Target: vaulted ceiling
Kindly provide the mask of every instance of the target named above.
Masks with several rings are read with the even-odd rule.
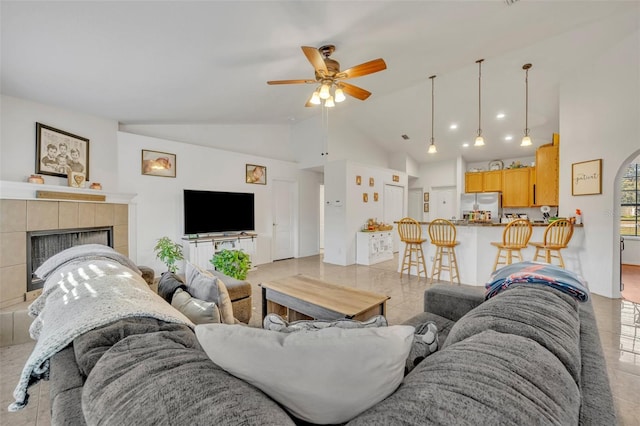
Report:
[[[378,57],[386,60],[387,70],[348,81],[373,93],[366,101],[349,98],[330,111],[391,153],[403,150],[420,163],[462,155],[468,162],[532,155],[536,146],[548,142],[559,127],[558,88],[563,79],[571,78],[590,58],[636,29],[639,23],[618,18],[639,13],[638,1],[502,1],[143,1],[133,2],[92,1],[46,2],[1,1],[1,93],[119,121],[124,124],[293,124],[319,116],[321,107],[304,108],[314,85],[267,86],[266,80],[313,78],[313,69],[300,47],[333,44],[337,47],[332,57],[340,62],[342,70]],[[525,119],[524,63],[534,64],[529,73],[529,125],[534,144],[528,151],[519,146]],[[482,130],[488,145],[483,148],[462,148],[464,142],[472,144],[478,127],[478,67],[475,60],[482,58]],[[431,84],[428,76],[435,74],[435,138],[439,153],[431,157],[425,153],[431,132]],[[621,25],[599,27],[599,22],[620,19]]]

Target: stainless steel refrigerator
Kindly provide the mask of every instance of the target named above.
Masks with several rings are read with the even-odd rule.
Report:
[[[501,197],[501,192],[484,192],[482,193],[465,193],[461,195],[461,201],[460,205],[461,213],[461,218],[470,220],[473,213],[484,212],[485,219],[490,213],[490,220],[495,223],[499,223],[502,214]]]

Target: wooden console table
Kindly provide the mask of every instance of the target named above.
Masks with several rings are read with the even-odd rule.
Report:
[[[308,319],[336,320],[342,318],[348,318],[363,321],[375,315],[385,315],[387,301],[389,296],[337,285],[303,275],[296,275],[281,279],[262,283],[262,307],[263,319],[269,313],[275,313],[284,317],[289,321]]]

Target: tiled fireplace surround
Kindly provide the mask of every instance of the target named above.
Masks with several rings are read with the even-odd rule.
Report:
[[[27,231],[86,228],[108,226],[113,226],[113,243],[115,250],[128,256],[128,204],[63,201],[25,200],[15,199],[0,199],[0,310],[25,301],[27,289]]]

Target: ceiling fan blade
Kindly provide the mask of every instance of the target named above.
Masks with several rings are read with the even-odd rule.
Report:
[[[317,48],[313,47],[305,46],[301,46],[302,49],[309,62],[310,62],[318,74],[325,76],[329,73],[321,53]]]
[[[267,81],[267,84],[271,85],[286,84],[312,84],[316,83],[316,80],[304,79],[306,80],[300,79],[296,80],[285,80]]]
[[[337,78],[354,78],[363,76],[384,70],[386,69],[386,64],[383,59],[379,58],[353,67],[341,72],[337,76]]]
[[[339,85],[343,90],[344,93],[361,100],[366,100],[371,94],[371,92],[354,85],[343,82],[340,82]]]

